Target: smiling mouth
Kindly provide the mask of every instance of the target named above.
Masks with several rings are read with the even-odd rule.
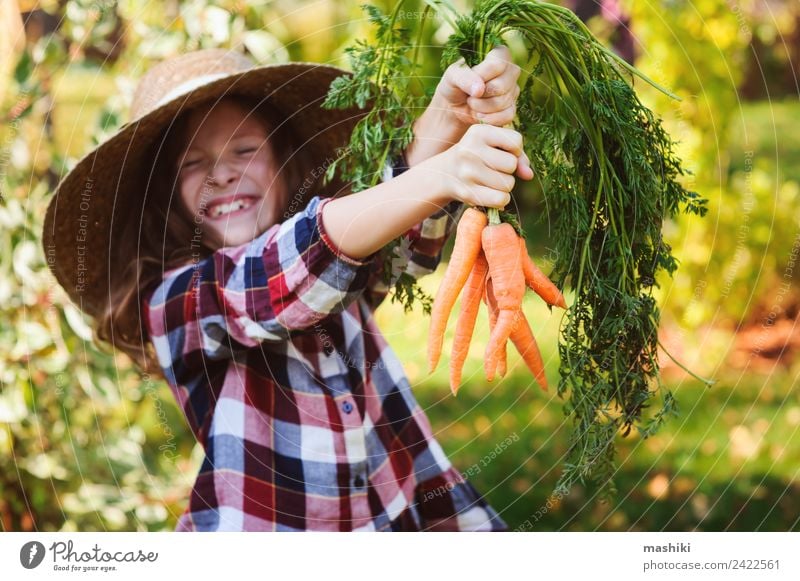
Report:
[[[242,213],[249,208],[255,205],[256,200],[252,198],[242,198],[227,204],[219,204],[210,209],[208,213],[209,218],[216,219],[223,216],[234,215]]]

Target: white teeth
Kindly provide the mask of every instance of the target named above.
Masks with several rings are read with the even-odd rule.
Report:
[[[222,215],[248,207],[252,205],[253,201],[249,199],[240,199],[228,204],[221,204],[214,207],[211,213],[213,218],[216,218]]]

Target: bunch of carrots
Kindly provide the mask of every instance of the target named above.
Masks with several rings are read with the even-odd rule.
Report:
[[[504,377],[507,367],[506,345],[509,338],[544,391],[548,389],[541,353],[521,306],[528,286],[550,305],[566,308],[564,297],[557,287],[545,276],[528,255],[524,241],[511,224],[498,222],[496,210],[489,210],[493,214],[491,222],[487,213],[470,206],[463,214],[457,227],[454,248],[443,280],[434,301],[429,332],[428,357],[430,372],[435,369],[441,356],[444,333],[450,313],[460,292],[464,288],[450,362],[450,385],[453,395],[457,393],[481,301],[487,305],[489,311],[490,335],[484,357],[484,368],[488,382],[492,381],[496,374]]]
[[[514,127],[522,134],[528,156],[546,195],[556,257],[551,275],[559,286],[570,285],[574,298],[560,326],[558,395],[565,398],[564,411],[573,424],[557,492],[563,497],[574,483],[593,479],[606,499],[614,492],[616,437],[635,428],[644,438],[654,434],[677,410],[674,395],[660,382],[658,360],[659,311],[653,293],[659,276],[674,273],[678,264],[662,234],[665,219],[675,219],[681,211],[704,216],[707,201],[681,184],[685,171],[660,120],[637,96],[632,82],[635,78],[675,97],[600,43],[573,11],[547,0],[475,0],[471,11],[463,15],[451,0],[422,0],[423,12],[416,29],[401,14],[411,0],[396,0],[390,14],[367,5],[369,19],[377,28],[374,42],[362,41],[347,50],[354,72],[333,82],[325,105],[339,108],[372,106],[353,131],[348,152],[330,166],[326,177],[335,171],[358,192],[376,183],[387,160],[399,155],[413,138],[413,115],[425,105],[421,93],[412,89],[427,26],[441,17],[453,31],[443,48],[442,69],[462,58],[468,67],[480,63],[491,48],[513,34],[527,53]],[[512,340],[543,389],[546,385],[538,348],[520,307],[527,283],[551,305],[565,306],[560,291],[533,266],[512,225],[501,224],[497,210],[467,209],[457,231],[456,246],[443,283],[434,302],[429,343],[429,363],[432,370],[440,359],[447,318],[464,287],[450,370],[451,391],[457,391],[481,299],[487,304],[492,328],[484,359],[487,379],[506,372],[506,341]],[[423,295],[413,277],[397,278],[393,295],[407,309]],[[661,405],[652,406],[660,394]]]

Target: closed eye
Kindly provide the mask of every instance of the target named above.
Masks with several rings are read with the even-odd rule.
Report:
[[[193,159],[184,161],[180,168],[182,169],[187,169],[195,166],[199,164],[201,160],[197,159]]]

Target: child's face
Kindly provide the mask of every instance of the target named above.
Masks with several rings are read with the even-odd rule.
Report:
[[[202,229],[204,240],[213,247],[237,246],[252,240],[278,221],[286,202],[286,193],[277,170],[277,165],[272,149],[267,141],[268,133],[257,117],[235,101],[223,100],[210,109],[205,108],[190,112],[183,142],[183,150],[178,156],[178,179],[180,195],[194,222]]]

